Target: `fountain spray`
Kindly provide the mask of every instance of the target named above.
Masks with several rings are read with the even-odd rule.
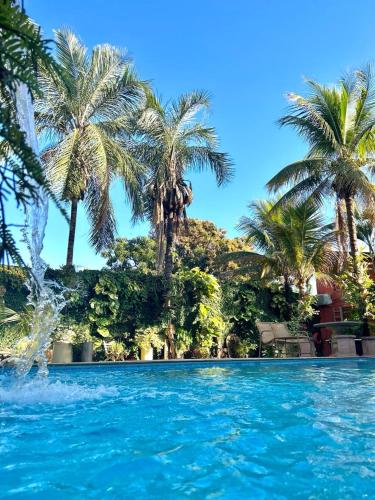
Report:
[[[35,185],[36,197],[35,201],[26,207],[26,221],[24,231],[24,238],[30,255],[31,269],[27,284],[29,290],[28,303],[32,308],[32,316],[29,335],[17,345],[17,359],[15,359],[16,373],[21,377],[27,374],[35,361],[38,363],[38,375],[45,378],[48,374],[46,352],[51,340],[51,335],[59,322],[59,313],[65,305],[64,290],[55,283],[44,278],[47,266],[41,256],[48,215],[48,196],[43,186]],[[27,142],[38,157],[39,155],[38,142],[35,127],[34,112],[32,100],[29,90],[25,84],[18,84],[15,94],[17,118],[20,128],[25,134]]]

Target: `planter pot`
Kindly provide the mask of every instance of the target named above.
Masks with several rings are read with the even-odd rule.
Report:
[[[147,361],[152,360],[153,360],[153,347],[148,347],[150,348],[146,349],[141,348],[141,360]]]
[[[240,341],[240,340],[238,336],[234,334],[231,334],[227,336],[226,341],[228,353],[229,358],[237,358],[237,351]]]
[[[80,358],[81,362],[92,362],[93,360],[93,343],[90,341],[86,341],[81,344],[81,354]]]
[[[332,354],[336,357],[346,357],[357,356],[355,342],[355,335],[336,335],[332,337]]]
[[[375,336],[370,336],[372,337],[362,337],[362,345],[363,355],[368,356],[375,356]]]
[[[64,342],[58,341],[53,343],[53,348],[52,363],[72,363],[73,359],[73,353],[72,344]]]

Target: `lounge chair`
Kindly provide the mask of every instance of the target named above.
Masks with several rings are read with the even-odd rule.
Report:
[[[305,357],[312,357],[314,354],[314,347],[312,342],[306,333],[300,332],[296,335],[292,334],[288,328],[287,323],[265,322],[256,322],[256,325],[260,334],[260,345],[259,349],[261,353],[262,345],[273,345],[277,348],[281,347],[280,351],[286,358],[288,351],[288,347],[297,347],[298,352],[298,356]]]

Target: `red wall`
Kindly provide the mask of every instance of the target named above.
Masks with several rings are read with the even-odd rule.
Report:
[[[329,294],[332,300],[332,304],[321,306],[319,306],[319,310],[320,322],[328,322],[335,321],[334,313],[334,309],[342,307],[347,307],[347,305],[342,299],[342,295],[341,291],[338,286],[325,283],[318,281],[317,284],[317,294]]]
[[[332,304],[324,306],[319,306],[319,310],[320,322],[327,322],[336,321],[334,314],[334,310],[341,307],[348,308],[348,306],[342,299],[342,293],[340,289],[337,285],[331,284],[323,283],[317,280],[317,294],[329,294],[332,300]],[[372,279],[375,280],[375,272],[371,267],[369,271]]]

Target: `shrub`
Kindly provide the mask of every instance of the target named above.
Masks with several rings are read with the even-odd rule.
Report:
[[[197,268],[189,270],[184,270],[177,273],[174,278],[173,289],[173,320],[176,326],[176,335],[178,348],[186,347],[190,343],[189,349],[193,349],[203,350],[208,356],[213,347],[223,338],[226,328],[224,317],[221,310],[222,300],[222,295],[221,288],[217,279],[213,276],[204,272]]]

